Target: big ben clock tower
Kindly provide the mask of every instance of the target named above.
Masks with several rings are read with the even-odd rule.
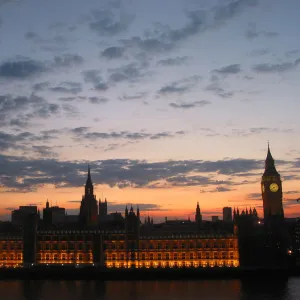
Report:
[[[263,174],[261,183],[264,214],[265,223],[269,223],[273,219],[279,220],[283,220],[284,216],[282,200],[282,184],[280,176],[275,167],[275,163],[273,158],[268,143],[268,151],[267,156],[265,162],[265,170]]]

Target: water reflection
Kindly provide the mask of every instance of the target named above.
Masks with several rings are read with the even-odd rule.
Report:
[[[106,300],[138,300],[195,300],[193,299],[222,300],[270,300],[287,300],[300,299],[300,278],[290,278],[292,279],[264,280],[207,280],[165,281],[92,281],[58,281],[44,280],[10,281],[0,281],[0,299],[21,300],[51,300],[69,299],[76,300],[93,300],[97,299]]]

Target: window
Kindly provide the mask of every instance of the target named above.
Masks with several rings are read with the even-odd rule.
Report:
[[[151,253],[150,256],[150,260],[153,260],[153,253]]]
[[[193,259],[193,253],[190,253],[190,259]]]
[[[174,253],[174,260],[177,260],[178,258],[178,257],[177,253]]]
[[[198,255],[198,259],[201,259],[201,252],[198,252],[197,257]]]
[[[169,253],[166,253],[166,260],[169,260]]]
[[[183,243],[182,242],[181,248],[184,249],[185,248],[185,244]]]
[[[182,253],[182,259],[185,259],[186,258],[185,253]]]
[[[161,260],[161,253],[158,253],[158,260]]]

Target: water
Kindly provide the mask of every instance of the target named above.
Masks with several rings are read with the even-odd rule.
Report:
[[[111,300],[197,300],[201,299],[208,300],[249,300],[253,299],[258,300],[287,300],[300,299],[300,278],[291,278],[284,280],[275,280],[271,278],[264,280],[201,280],[171,281],[109,281],[105,282],[99,281],[53,281],[49,280],[31,281],[14,280],[10,281],[0,281],[0,299],[6,300],[36,300],[40,299],[47,300],[69,300],[92,300],[96,299]]]

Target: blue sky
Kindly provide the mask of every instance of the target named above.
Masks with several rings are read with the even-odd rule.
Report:
[[[38,192],[51,181],[62,184],[62,178],[54,178],[47,170],[18,174],[19,165],[34,164],[40,166],[46,161],[55,165],[71,164],[77,174],[64,173],[71,188],[79,187],[78,178],[82,179],[83,166],[88,162],[95,165],[95,174],[101,171],[100,162],[108,160],[129,159],[132,164],[144,159],[147,163],[190,160],[202,160],[216,163],[214,178],[219,177],[220,169],[216,162],[225,159],[234,165],[236,159],[263,160],[266,154],[266,146],[269,139],[275,159],[282,161],[282,171],[293,175],[289,187],[290,191],[296,191],[299,151],[299,94],[300,42],[298,37],[300,1],[258,0],[206,1],[202,0],[136,1],[25,1],[0,0],[0,157],[2,193],[3,197],[22,192]],[[116,168],[113,183],[106,192],[115,185],[133,188],[139,178],[124,178]],[[198,190],[202,183],[199,178],[199,183],[186,184],[185,188],[197,186]],[[124,202],[121,195],[113,194],[117,202]],[[229,201],[231,194],[224,198],[225,190],[221,201]],[[148,190],[151,180],[141,188]],[[170,190],[178,185],[171,180]],[[256,175],[258,193],[260,176]],[[191,176],[194,171],[190,171],[183,176]],[[246,171],[250,174],[253,170],[249,167]],[[101,186],[107,182],[96,182]]]

